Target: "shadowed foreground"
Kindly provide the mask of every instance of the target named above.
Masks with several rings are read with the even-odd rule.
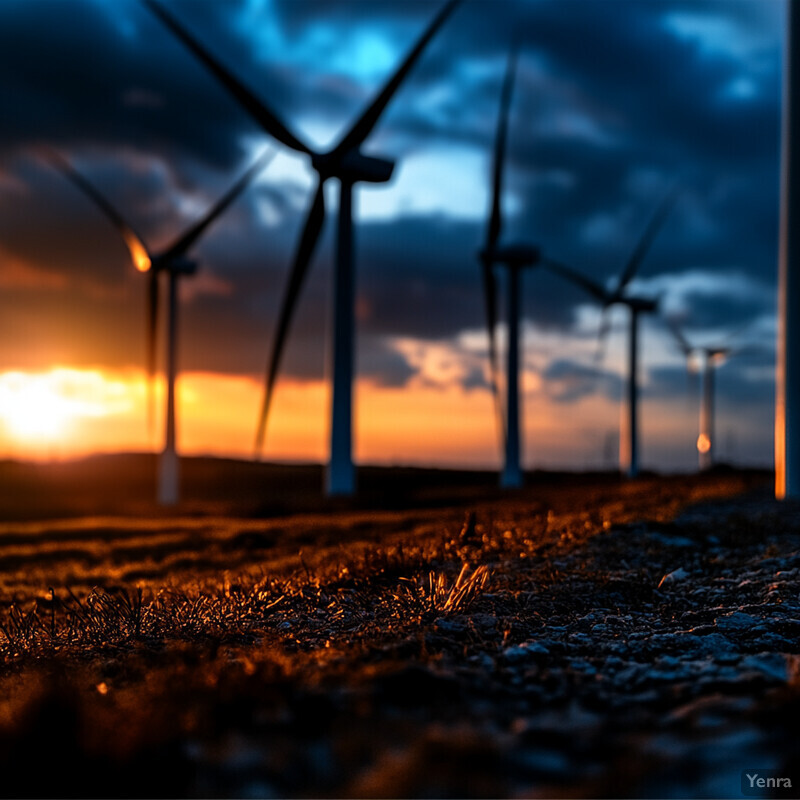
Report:
[[[388,470],[377,474],[362,506],[295,505],[314,479],[300,469],[281,514],[275,501],[248,495],[240,475],[239,511],[198,487],[212,466],[194,463],[187,506],[162,518],[141,497],[140,516],[109,515],[109,498],[58,491],[66,477],[17,476],[32,497],[50,480],[41,520],[21,503],[0,528],[0,653],[4,661],[0,714],[0,767],[6,796],[449,796],[739,796],[741,769],[788,769],[798,755],[800,592],[800,515],[796,506],[771,502],[765,474],[724,472],[692,478],[646,478],[627,484],[602,476],[537,476],[530,488],[504,499],[478,474],[464,490],[441,473],[398,473],[406,482],[387,489]],[[70,500],[92,515],[63,518]],[[218,462],[219,483],[232,479]]]

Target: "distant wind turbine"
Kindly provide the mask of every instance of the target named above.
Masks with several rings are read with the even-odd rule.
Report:
[[[506,488],[518,488],[524,483],[521,464],[519,376],[520,368],[520,303],[522,270],[537,265],[540,260],[539,248],[527,244],[499,245],[502,228],[502,187],[508,128],[508,120],[516,68],[517,54],[513,51],[508,61],[502,88],[493,158],[491,210],[487,230],[486,245],[479,255],[482,271],[488,333],[492,389],[495,399],[504,448],[504,462],[499,483]],[[504,417],[497,387],[497,359],[495,334],[497,289],[493,270],[496,264],[507,268],[507,310],[508,332],[506,375],[506,406]]]
[[[311,165],[318,175],[318,184],[301,236],[280,313],[266,373],[265,390],[256,439],[256,457],[260,455],[279,366],[290,324],[325,218],[324,185],[328,179],[338,178],[340,186],[337,251],[335,265],[333,301],[333,374],[330,451],[326,487],[328,495],[351,495],[355,489],[355,472],[352,457],[352,399],[354,363],[354,280],[352,198],[354,185],[358,182],[384,183],[390,179],[395,164],[391,161],[362,154],[360,148],[371,132],[392,97],[430,40],[461,0],[450,0],[441,9],[398,69],[338,144],[327,153],[317,152],[293,134],[261,100],[223,65],[156,0],[143,0],[147,6],[208,68],[264,130],[292,150],[310,156]]]
[[[687,360],[687,367],[691,369],[691,358],[695,353],[701,357],[702,381],[702,399],[700,408],[699,431],[697,446],[700,470],[708,469],[714,465],[715,461],[714,455],[716,442],[715,431],[715,371],[733,353],[732,348],[723,344],[714,347],[691,345],[674,320],[668,320],[668,326]]]
[[[613,305],[625,305],[629,310],[628,366],[627,392],[627,438],[623,427],[620,432],[620,469],[630,477],[635,477],[639,472],[638,375],[638,323],[640,314],[657,312],[658,308],[658,298],[638,297],[626,293],[626,288],[635,275],[658,233],[665,222],[677,198],[677,186],[664,197],[618,278],[615,288],[610,290],[568,266],[548,258],[542,260],[542,265],[580,286],[602,304],[603,314],[598,337],[601,354],[605,338],[609,330],[608,312]]]
[[[177,369],[177,282],[180,277],[195,274],[198,264],[187,257],[187,253],[215,219],[226,209],[263,169],[274,155],[274,151],[265,151],[255,162],[204,216],[168,246],[158,253],[151,252],[142,239],[111,204],[89,180],[75,169],[68,160],[54,152],[47,153],[48,160],[58,169],[102,211],[119,231],[129,251],[134,266],[140,271],[149,274],[147,302],[147,367],[151,387],[155,371],[157,328],[159,301],[159,275],[166,273],[169,281],[166,354],[167,384],[165,444],[160,456],[157,495],[158,502],[163,505],[175,505],[179,498],[179,466],[176,448],[175,401],[175,384]]]

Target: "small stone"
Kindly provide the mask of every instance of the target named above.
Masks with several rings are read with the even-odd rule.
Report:
[[[444,618],[437,618],[434,622],[434,628],[437,632],[444,633],[464,633],[468,628],[467,624],[464,617],[455,617],[450,619]]]
[[[659,589],[664,583],[668,584],[686,579],[690,574],[682,567],[663,576],[658,585]]]
[[[554,750],[537,748],[522,751],[513,759],[519,767],[536,774],[551,777],[566,775],[570,768],[570,761],[566,755]]]
[[[775,681],[786,682],[789,677],[789,670],[786,659],[782,654],[776,653],[758,653],[760,654],[744,656],[739,664],[742,669],[759,672]]]
[[[715,661],[720,664],[726,665],[727,664],[733,664],[737,663],[742,658],[738,653],[732,652],[723,652],[715,655]]]
[[[702,639],[703,651],[708,654],[716,658],[723,654],[735,652],[735,646],[731,641],[721,634],[714,633],[706,635]]]
[[[717,629],[724,633],[733,632],[741,632],[750,631],[762,621],[739,611],[734,612],[720,617],[715,622]]]
[[[538,655],[549,655],[549,649],[541,643],[533,641],[529,641],[515,646],[508,647],[503,652],[503,656],[508,663],[518,663],[529,660]]]
[[[479,613],[472,615],[471,619],[472,623],[477,629],[483,633],[487,633],[495,631],[497,627],[497,618],[489,614],[483,614]]]

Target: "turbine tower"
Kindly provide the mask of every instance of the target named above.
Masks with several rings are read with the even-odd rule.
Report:
[[[325,153],[315,151],[291,132],[268,107],[193,36],[157,0],[143,0],[149,9],[198,57],[263,129],[288,148],[310,157],[312,167],[318,174],[317,188],[300,239],[281,308],[266,373],[264,396],[256,439],[256,458],[260,455],[265,437],[267,421],[279,366],[292,317],[325,219],[324,183],[331,178],[338,178],[340,191],[333,299],[333,375],[329,463],[326,479],[326,490],[329,495],[351,495],[355,490],[355,471],[352,458],[352,402],[354,363],[354,279],[352,202],[354,185],[359,182],[386,183],[391,177],[395,162],[364,155],[360,148],[373,129],[390,100],[430,40],[461,0],[449,0],[440,10],[409,54],[372,102],[333,149]]]
[[[93,184],[73,167],[71,163],[57,153],[48,153],[49,160],[110,219],[123,238],[135,267],[149,276],[147,291],[147,366],[151,389],[155,371],[160,279],[162,273],[167,275],[168,283],[166,356],[167,384],[165,442],[160,455],[157,486],[157,502],[162,505],[175,505],[179,499],[179,465],[176,447],[176,431],[175,384],[177,372],[177,338],[178,314],[177,291],[178,279],[196,273],[197,263],[187,257],[187,253],[214,220],[225,210],[265,167],[267,162],[274,156],[274,151],[265,151],[255,162],[204,216],[162,251],[154,253],[146,246],[143,240]],[[152,422],[152,405],[149,413]]]
[[[800,10],[796,0],[787,0],[787,43],[784,61],[783,107],[782,114],[781,197],[779,257],[778,324],[775,424],[775,494],[778,499],[800,498],[800,363],[800,315],[797,310],[800,306]]]
[[[610,290],[573,269],[549,258],[542,259],[542,265],[580,286],[602,304],[603,314],[598,337],[599,345],[598,353],[602,356],[602,348],[609,329],[609,309],[615,305],[622,305],[628,308],[629,314],[628,348],[628,371],[626,389],[627,413],[627,430],[621,425],[620,436],[620,469],[629,477],[635,477],[639,470],[639,422],[638,409],[639,387],[639,353],[638,338],[639,318],[642,314],[655,313],[658,309],[658,299],[649,297],[633,296],[626,292],[627,286],[634,277],[674,205],[677,195],[677,187],[667,193],[650,221],[619,276],[615,287]]]
[[[493,157],[491,206],[485,246],[479,253],[482,272],[488,331],[492,390],[494,394],[500,428],[503,439],[504,461],[499,484],[505,488],[517,488],[523,485],[522,457],[520,436],[521,422],[519,378],[520,366],[520,303],[522,271],[539,263],[540,257],[538,248],[524,244],[501,246],[499,242],[502,230],[502,187],[508,128],[508,120],[516,68],[517,53],[512,52],[508,61],[502,89]],[[507,268],[507,308],[508,336],[506,370],[506,405],[504,416],[497,388],[497,359],[495,334],[497,289],[494,273],[495,264]]]
[[[696,353],[701,357],[701,370],[702,396],[699,420],[699,431],[697,442],[699,470],[707,470],[715,464],[714,450],[716,444],[715,429],[715,370],[725,362],[732,352],[731,348],[726,346],[694,346],[690,344],[673,319],[669,323],[669,327],[687,361],[689,368],[692,356]]]

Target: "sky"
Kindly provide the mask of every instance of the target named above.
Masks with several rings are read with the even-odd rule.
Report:
[[[503,207],[505,241],[523,241],[601,282],[612,285],[666,191],[677,182],[679,198],[630,287],[631,293],[659,299],[661,314],[643,317],[641,331],[641,462],[645,468],[685,471],[695,469],[699,393],[664,319],[675,319],[692,345],[730,344],[737,351],[717,372],[717,456],[739,464],[772,465],[781,86],[784,2],[773,0],[464,0],[432,40],[362,148],[396,163],[390,184],[360,184],[356,191],[357,367],[354,450],[358,462],[496,468],[500,462],[499,437],[488,380],[487,339],[478,253],[486,237],[492,151],[501,83],[512,40],[520,51],[511,109]],[[180,285],[178,443],[182,453],[251,457],[266,363],[283,291],[315,182],[309,161],[269,137],[147,8],[134,0],[3,0],[0,17],[0,457],[43,459],[158,447],[163,433],[146,422],[145,279],[134,269],[119,234],[89,201],[41,158],[42,146],[58,149],[93,181],[153,249],[169,243],[209,208],[266,147],[276,154],[261,175],[192,250],[200,270]],[[165,0],[171,11],[302,139],[323,150],[339,142],[442,5],[434,0],[228,0]],[[616,464],[625,371],[626,309],[615,307],[604,359],[596,360],[600,308],[579,289],[537,267],[523,274],[523,462],[530,468],[598,468]],[[323,461],[327,452],[332,257],[335,244],[336,186],[329,182],[326,225],[292,326],[267,433],[265,459]]]

